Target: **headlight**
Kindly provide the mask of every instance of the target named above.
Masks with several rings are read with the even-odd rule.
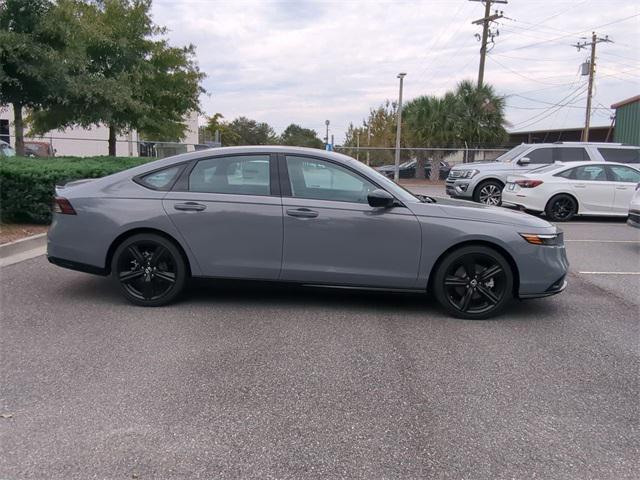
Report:
[[[479,173],[479,171],[475,169],[471,170],[463,170],[458,178],[460,178],[469,179],[473,177],[477,174]]]
[[[562,231],[554,234],[533,234],[519,233],[528,243],[536,245],[557,246],[563,245],[563,236]]]

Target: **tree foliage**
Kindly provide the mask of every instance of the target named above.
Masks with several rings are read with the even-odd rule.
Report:
[[[182,139],[186,130],[185,117],[190,111],[199,111],[199,94],[203,91],[200,85],[203,76],[196,64],[194,47],[172,48],[162,36],[164,29],[154,24],[150,16],[151,0],[99,0],[89,3],[73,0],[59,0],[57,4],[57,16],[74,18],[78,21],[74,31],[75,49],[82,58],[76,62],[65,80],[66,90],[32,113],[33,132],[42,133],[52,129],[73,126],[88,127],[104,123],[109,126],[109,154],[115,154],[115,139],[117,134],[134,128],[147,139]]]
[[[256,145],[276,144],[278,139],[273,129],[269,124],[262,122],[258,122],[243,116],[237,118],[230,122],[224,122],[221,114],[217,113],[208,120],[207,129],[211,135],[215,134],[215,130],[220,132],[220,140],[223,146]]]
[[[322,149],[324,145],[323,141],[317,136],[317,132],[315,130],[304,128],[296,124],[290,124],[279,137],[279,144],[286,145]]]

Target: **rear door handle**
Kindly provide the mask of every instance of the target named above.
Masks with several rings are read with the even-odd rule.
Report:
[[[623,186],[619,186],[615,188],[618,190],[628,190],[631,188],[629,187]]]
[[[182,203],[174,204],[174,209],[182,211],[202,211],[206,209],[206,205],[197,203],[195,202],[185,202],[187,203]]]
[[[575,184],[574,187],[577,188],[586,188],[586,185],[584,184]]]
[[[297,209],[287,209],[286,211],[287,215],[300,218],[314,218],[318,216],[318,212],[316,211],[311,210],[307,208],[299,208]]]

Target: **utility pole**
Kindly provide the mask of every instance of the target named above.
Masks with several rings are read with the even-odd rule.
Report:
[[[399,78],[399,95],[397,117],[397,126],[396,139],[395,158],[394,179],[395,183],[399,181],[400,150],[401,138],[402,105],[403,83],[403,79],[408,74],[404,73],[400,73],[396,76]]]
[[[478,75],[478,87],[482,86],[484,77],[485,63],[487,48],[487,44],[489,37],[493,43],[493,41],[495,36],[499,36],[499,32],[490,30],[490,23],[503,17],[503,11],[496,11],[492,16],[490,12],[492,4],[507,4],[508,0],[470,0],[468,1],[480,2],[484,3],[485,7],[484,17],[471,23],[475,25],[483,25],[483,30],[481,38],[480,61]]]
[[[592,32],[591,42],[584,41],[574,44],[578,51],[589,46],[591,49],[589,65],[588,64],[589,71],[588,90],[585,120],[585,125],[582,137],[582,141],[587,142],[589,141],[589,135],[591,111],[592,95],[595,72],[595,59],[596,45],[603,42],[612,43],[608,36],[602,37],[597,37],[596,32]]]
[[[366,161],[366,165],[369,166],[370,166],[370,138],[371,140],[370,131],[370,126],[371,125],[367,124],[367,144]]]
[[[360,141],[360,136],[361,132],[359,128],[358,130],[357,136],[356,155],[356,160],[359,161],[359,157]]]

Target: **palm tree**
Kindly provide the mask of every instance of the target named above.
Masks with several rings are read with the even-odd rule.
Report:
[[[407,136],[411,144],[426,147],[437,147],[441,148],[451,146],[456,143],[457,99],[452,93],[447,93],[444,97],[422,96],[410,101],[405,108],[405,121]],[[425,172],[424,166],[426,158],[430,158],[431,170],[431,180],[439,180],[439,164],[444,155],[442,151],[432,151],[430,155],[424,151],[417,151],[416,156],[416,178],[424,178]]]
[[[456,118],[458,143],[474,147],[484,146],[488,144],[499,145],[505,141],[508,135],[505,128],[506,121],[504,112],[505,104],[504,97],[497,95],[491,85],[484,84],[479,87],[471,81],[462,81],[458,85],[454,94],[457,100]]]

